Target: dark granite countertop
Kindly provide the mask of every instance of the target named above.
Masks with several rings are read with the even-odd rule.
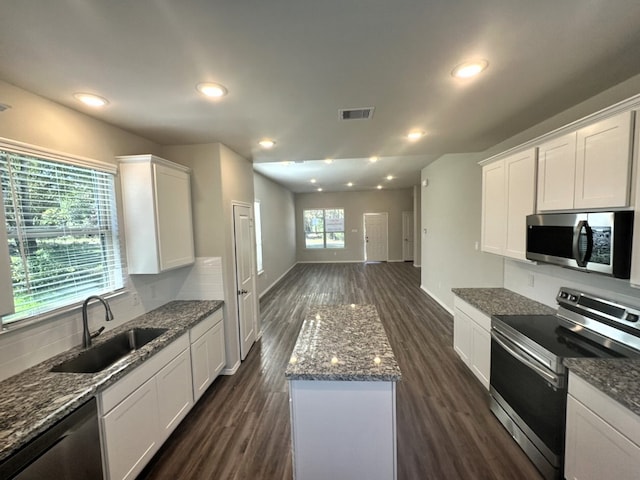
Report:
[[[637,415],[640,415],[640,359],[585,359],[575,358],[564,360],[564,364],[574,373],[586,381],[626,407]]]
[[[504,288],[455,288],[451,290],[455,295],[489,316],[496,315],[538,315],[555,314],[556,310],[543,304],[528,298]]]
[[[49,372],[53,366],[77,355],[82,350],[80,346],[58,355],[5,380],[0,383],[0,462],[95,395],[111,385],[222,306],[222,301],[174,301],[140,316],[96,338],[93,342],[95,346],[123,331],[136,327],[168,328],[167,332],[127,357],[125,361],[121,361],[98,373],[86,374]]]
[[[374,305],[335,305],[333,306],[321,306],[310,310],[302,326],[288,365],[285,375],[289,380],[362,381],[398,381],[401,377],[401,373],[376,309]]]
[[[640,359],[607,359],[573,358],[564,360],[564,364],[573,372],[597,388],[635,413],[640,415]],[[460,298],[489,316],[496,315],[517,315],[556,314],[555,310],[545,305],[503,288],[456,288],[451,291]]]

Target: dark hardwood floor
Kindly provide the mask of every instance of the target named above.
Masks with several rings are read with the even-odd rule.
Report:
[[[487,392],[467,369],[452,348],[452,317],[420,289],[420,270],[407,263],[375,264],[299,264],[260,301],[263,334],[235,375],[218,378],[141,474],[138,479],[205,479],[238,480],[242,479],[279,480],[292,478],[292,467],[288,397],[284,371],[307,309],[314,304],[375,303],[404,376],[397,388],[397,428],[398,478],[402,480],[455,479],[541,479],[535,468],[489,411]]]

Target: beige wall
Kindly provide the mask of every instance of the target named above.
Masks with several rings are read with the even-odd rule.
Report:
[[[86,157],[110,163],[115,163],[115,156],[122,155],[151,153],[159,154],[159,146],[152,142],[79,112],[63,106],[4,82],[0,81],[0,101],[13,107],[0,113],[0,137],[70,154]]]
[[[407,189],[325,193],[304,193],[295,195],[296,249],[296,257],[299,262],[364,262],[363,213],[388,213],[388,241],[389,261],[402,261],[402,211],[413,211],[413,188]],[[345,208],[345,249],[306,249],[305,244],[303,226],[303,210],[315,208]]]
[[[422,199],[422,287],[447,308],[453,309],[453,300],[452,287],[480,287],[503,286],[503,261],[501,257],[483,253],[479,251],[481,224],[481,168],[477,163],[482,157],[477,154],[462,154],[460,155],[446,155],[422,170],[422,180],[428,183],[426,187],[421,187]]]
[[[192,168],[193,174],[191,178],[192,194],[192,204],[194,220],[194,234],[195,252],[197,257],[214,257],[223,256],[224,250],[224,237],[220,233],[220,227],[223,223],[221,170],[220,163],[220,143],[210,144],[174,146],[162,147],[162,157]]]
[[[555,305],[553,296],[561,284],[580,286],[590,285],[605,294],[610,291],[612,297],[634,295],[627,282],[580,272],[570,272],[559,267],[546,265],[530,265],[512,261],[504,261],[501,257],[474,250],[475,242],[480,242],[481,202],[481,169],[477,162],[549,132],[640,93],[640,74],[488,149],[484,152],[455,155],[445,155],[423,169],[421,178],[429,180],[429,186],[422,189],[422,227],[427,229],[427,234],[423,234],[422,257],[422,287],[449,309],[453,309],[453,297],[450,288],[476,286],[480,287],[503,286],[550,305]],[[530,286],[533,277],[534,287]]]
[[[255,200],[260,201],[262,226],[263,271],[258,277],[258,291],[260,296],[270,289],[281,277],[295,265],[296,261],[295,218],[295,206],[293,193],[262,175],[254,172],[254,182]]]
[[[115,164],[115,157],[119,155],[146,153],[160,154],[160,147],[148,140],[0,81],[0,101],[13,107],[0,113],[0,137],[46,149]],[[82,324],[78,308],[37,323],[0,333],[0,380],[10,376],[81,343]],[[89,320],[91,331],[105,325],[107,330],[117,327],[143,313],[174,299],[180,288],[183,272],[183,268],[163,274],[138,276],[128,280],[128,292],[137,294],[137,302],[133,302],[130,294],[121,295],[110,300],[115,319],[105,323],[103,317],[91,315]]]
[[[222,257],[225,296],[225,339],[227,368],[232,369],[238,366],[240,361],[238,320],[234,255],[233,202],[240,202],[253,206],[253,172],[251,163],[221,143],[197,145],[169,146],[162,149],[164,157],[192,168],[192,190],[196,255],[201,257],[214,256]],[[256,311],[259,320],[258,302],[256,300]]]

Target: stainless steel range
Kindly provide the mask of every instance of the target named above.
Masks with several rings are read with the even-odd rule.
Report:
[[[492,411],[519,444],[546,479],[562,478],[564,455],[564,442],[567,394],[567,371],[562,359],[580,357],[619,358],[640,356],[640,309],[623,305],[584,292],[562,287],[556,298],[559,307],[556,315],[498,315],[492,317],[490,394]]]

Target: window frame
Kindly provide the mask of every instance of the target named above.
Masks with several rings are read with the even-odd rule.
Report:
[[[120,212],[118,206],[117,165],[89,158],[44,148],[0,137],[0,151],[6,152],[20,156],[33,157],[38,160],[54,162],[63,165],[91,170],[111,176],[108,203],[110,203],[110,213],[111,227],[109,247],[115,253],[109,267],[117,266],[116,270],[107,272],[109,276],[116,279],[110,286],[114,290],[96,292],[108,299],[125,293],[128,286],[124,261],[123,239],[120,233]],[[22,317],[7,320],[11,315],[0,316],[0,332],[17,329],[49,319],[77,309],[84,299],[80,300],[69,295],[68,303],[61,303],[34,313],[27,313]],[[85,228],[84,232],[90,233],[91,228]],[[5,229],[5,225],[1,225],[0,228]]]
[[[305,248],[305,250],[344,250],[346,247],[346,240],[345,211],[344,207],[320,207],[316,208],[302,208],[302,225]],[[323,242],[322,246],[308,246],[307,241],[307,234],[305,222],[306,212],[310,211],[322,211],[323,225],[322,238]],[[343,230],[337,230],[327,231],[327,221],[326,212],[329,210],[342,210],[342,226]],[[341,247],[327,246],[327,233],[342,233],[343,239],[343,243]],[[318,231],[313,233],[319,233]]]

